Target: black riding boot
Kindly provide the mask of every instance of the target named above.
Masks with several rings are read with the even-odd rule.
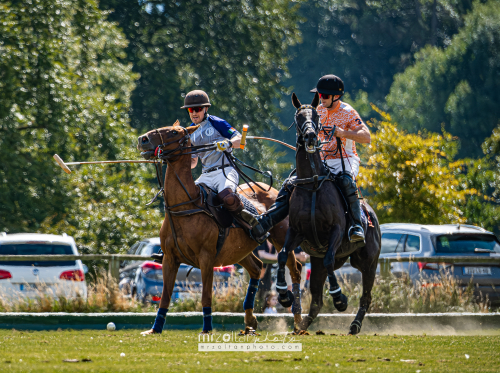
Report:
[[[351,218],[353,222],[348,232],[349,239],[351,243],[360,242],[365,240],[364,231],[362,227],[361,218],[361,208],[358,197],[357,187],[355,182],[350,172],[343,172],[339,177],[340,181],[339,185],[341,189],[343,194],[349,205],[351,213]]]
[[[289,200],[291,193],[290,189],[286,182],[285,182],[280,190],[276,200],[265,213],[256,217],[258,224],[254,226],[251,232],[252,236],[259,242],[259,238],[263,237],[265,235],[277,224],[283,220],[288,216],[289,208]]]
[[[243,203],[238,195],[239,194],[234,193],[230,188],[226,188],[218,194],[219,199],[221,200],[225,209],[230,212],[233,217],[237,220],[239,224],[248,229],[252,236],[252,231],[259,223],[256,216],[249,211],[245,209]],[[270,234],[264,232],[263,236],[256,237],[252,237],[260,244],[264,242]]]

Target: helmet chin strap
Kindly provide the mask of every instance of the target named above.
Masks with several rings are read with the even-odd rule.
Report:
[[[332,108],[333,104],[339,100],[340,100],[340,98],[344,95],[340,95],[340,97],[336,99],[333,99],[333,94],[332,96],[332,101],[330,105],[325,108],[329,109]]]

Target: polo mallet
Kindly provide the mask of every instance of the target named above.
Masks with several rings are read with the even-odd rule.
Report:
[[[53,157],[61,168],[67,173],[70,175],[71,171],[68,166],[71,165],[94,164],[105,164],[126,163],[155,163],[155,161],[141,160],[126,160],[104,161],[99,161],[77,162],[70,162],[66,163],[56,154],[54,154]]]
[[[247,134],[249,126],[245,124],[246,125],[243,125],[241,142],[240,143],[240,149],[244,150],[246,143],[246,139],[258,139],[270,141],[278,143],[287,147],[293,150],[297,149],[293,146],[279,140],[274,139],[265,137],[257,136],[247,136]]]

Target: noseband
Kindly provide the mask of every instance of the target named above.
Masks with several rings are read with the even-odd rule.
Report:
[[[313,121],[314,120],[309,119],[307,120],[299,126],[297,121],[297,117],[300,111],[304,109],[310,109],[316,112],[316,110],[313,106],[309,105],[301,105],[297,110],[294,117],[294,123],[291,125],[295,124],[298,133],[300,138],[304,138],[305,135],[308,128],[312,128],[317,137],[319,132],[322,128],[322,126],[318,119],[318,124]],[[316,145],[311,150],[306,147],[306,151],[313,154],[316,150],[321,148],[321,143],[319,139]],[[305,146],[305,144],[297,142],[297,148],[300,146]]]

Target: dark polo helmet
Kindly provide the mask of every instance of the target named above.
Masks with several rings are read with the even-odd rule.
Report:
[[[211,106],[209,98],[206,92],[205,92],[201,90],[194,90],[185,95],[184,104],[185,105],[180,108],[183,109],[193,107],[209,107]]]
[[[309,91],[315,93],[316,92],[324,94],[339,95],[343,96],[344,92],[344,84],[342,80],[338,77],[334,75],[326,75],[321,77],[318,82],[315,88]]]

